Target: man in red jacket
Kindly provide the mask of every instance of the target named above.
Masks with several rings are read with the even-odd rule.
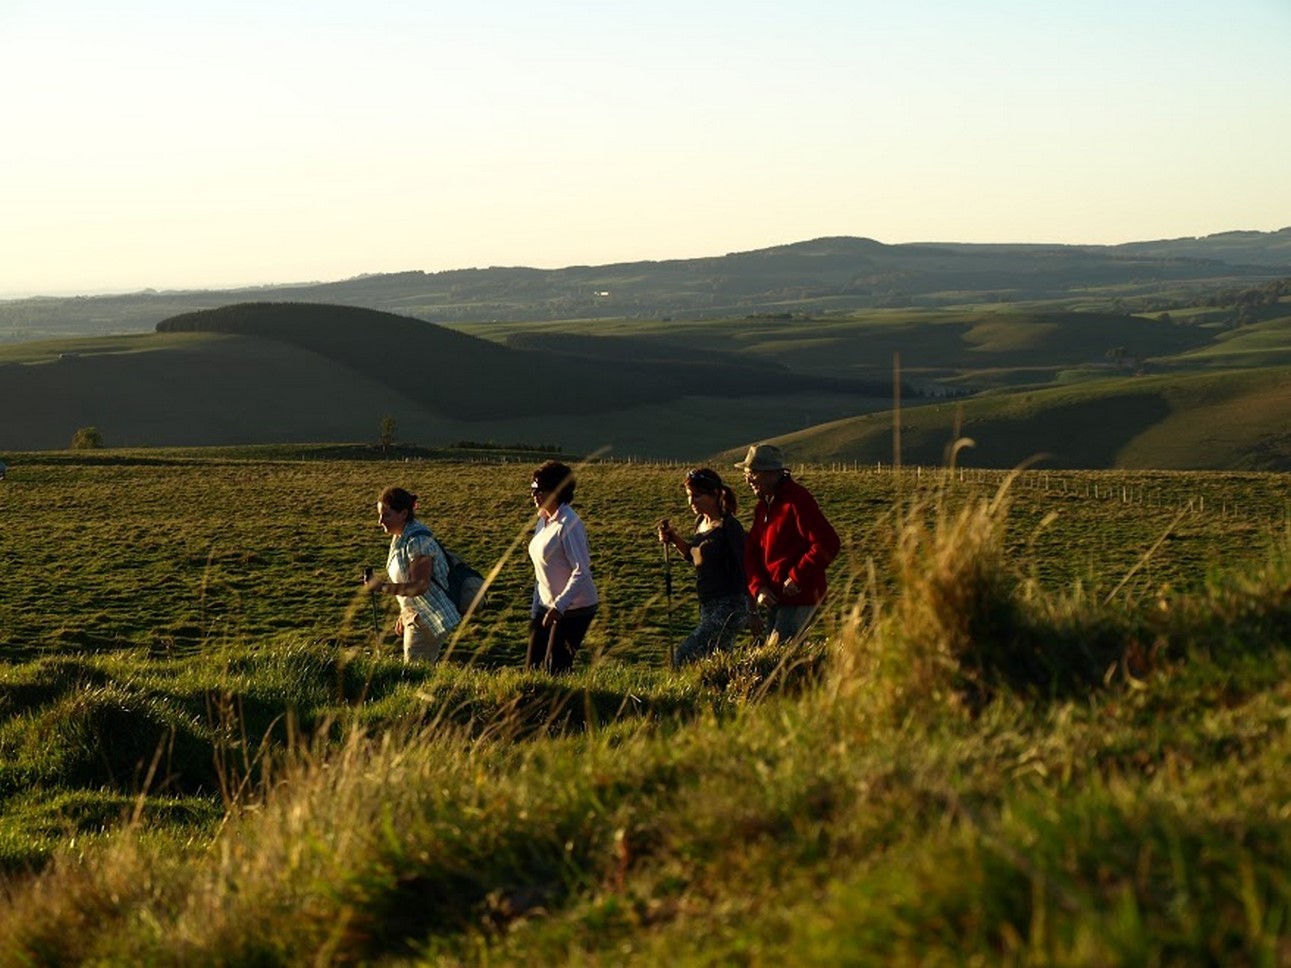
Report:
[[[813,621],[826,594],[826,569],[839,552],[840,540],[808,490],[793,480],[778,447],[764,443],[751,445],[743,462],[737,464],[757,498],[752,526],[745,542],[745,569],[749,591],[757,603],[769,609],[768,643],[786,642],[803,633]]]

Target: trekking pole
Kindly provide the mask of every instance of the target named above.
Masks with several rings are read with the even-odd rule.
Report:
[[[375,589],[371,589],[370,594],[374,634],[379,636],[379,626],[377,596]],[[363,579],[365,585],[369,583],[373,576],[373,569],[370,567],[365,567],[363,571]]]
[[[674,668],[675,664],[673,625],[672,578],[670,549],[667,542],[662,543],[665,587],[668,618],[667,633],[669,660],[669,666]]]
[[[549,632],[545,659],[542,667],[549,673],[553,673],[556,646],[558,631],[558,623],[553,621]]]

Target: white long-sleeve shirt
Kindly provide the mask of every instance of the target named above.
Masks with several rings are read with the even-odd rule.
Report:
[[[527,548],[534,566],[536,579],[531,612],[535,617],[551,607],[564,614],[571,609],[588,607],[599,603],[599,596],[592,577],[589,546],[585,528],[577,513],[567,504],[562,504],[552,513],[539,511],[534,535]]]

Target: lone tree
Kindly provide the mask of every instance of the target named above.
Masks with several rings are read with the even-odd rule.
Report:
[[[97,449],[103,447],[103,438],[98,428],[93,426],[79,428],[73,435],[70,446],[74,450]]]
[[[396,441],[396,421],[393,416],[387,415],[381,418],[378,442],[379,446],[385,451],[389,451],[394,445]]]

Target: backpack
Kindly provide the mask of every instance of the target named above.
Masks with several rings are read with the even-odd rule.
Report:
[[[484,582],[482,574],[453,552],[449,550],[436,538],[436,544],[443,555],[448,566],[447,584],[435,583],[444,590],[461,615],[465,615],[474,607],[476,612],[486,604],[486,598],[482,593]]]

